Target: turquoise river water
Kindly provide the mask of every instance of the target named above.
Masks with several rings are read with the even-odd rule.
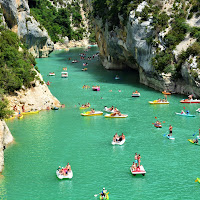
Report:
[[[23,120],[14,120],[7,123],[15,139],[15,143],[9,146],[5,151],[5,167],[0,180],[0,199],[75,199],[100,199],[93,194],[98,194],[104,186],[110,193],[110,199],[199,199],[200,191],[200,185],[194,181],[200,174],[200,163],[198,159],[200,147],[190,143],[186,140],[195,137],[191,136],[198,130],[200,114],[196,113],[197,105],[184,105],[179,102],[185,96],[173,95],[168,97],[170,105],[150,105],[147,101],[163,98],[162,94],[139,83],[137,71],[127,70],[127,72],[105,70],[97,59],[89,61],[88,71],[82,72],[82,62],[73,65],[67,58],[80,59],[79,54],[84,49],[72,49],[68,52],[56,51],[47,58],[37,60],[39,69],[45,81],[51,81],[50,90],[66,107],[57,111],[43,111],[38,114],[24,116]],[[102,111],[105,105],[109,107],[113,105],[120,109],[121,113],[128,114],[128,118],[122,119],[109,119],[102,116],[90,117],[84,117],[80,115],[79,104],[90,102],[93,109]],[[145,176],[133,176],[129,169],[134,159],[135,152],[141,154],[141,163],[147,172]],[[59,180],[55,173],[58,166],[65,166],[67,162],[71,164],[74,176],[71,180]],[[117,132],[118,134],[125,133],[126,141],[123,146],[111,146],[112,137]],[[194,118],[176,116],[174,112],[180,112],[184,106],[193,114],[198,115]],[[163,136],[168,129],[170,123],[173,127],[174,142]],[[81,89],[84,84],[101,86],[101,91],[95,92],[90,89]],[[162,129],[156,129],[152,124],[157,119],[165,122]],[[65,79],[60,77],[63,66],[68,68],[69,77]],[[131,93],[137,89],[141,94],[141,98],[132,98]],[[93,46],[86,55],[92,55],[99,50]],[[56,72],[56,77],[47,77],[48,72]],[[116,74],[120,75],[120,80],[114,80]]]

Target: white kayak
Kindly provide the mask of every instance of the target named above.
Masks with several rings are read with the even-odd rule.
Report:
[[[112,141],[111,144],[114,145],[123,145],[125,143],[125,139],[121,141],[115,141],[117,142]]]
[[[56,172],[57,177],[60,179],[72,179],[73,175],[72,169],[70,172],[69,171],[67,175],[60,174],[58,169]]]
[[[167,138],[172,140],[176,139],[174,137],[170,136],[167,135]]]
[[[140,97],[140,93],[132,93],[132,97]]]
[[[105,112],[114,113],[114,110],[109,110],[111,109],[105,106],[104,109]]]
[[[189,117],[195,117],[195,115],[188,114],[184,113],[176,113],[176,115]]]
[[[138,174],[142,174],[143,176],[147,173],[146,172],[143,166],[141,164],[140,168],[137,168],[136,171],[132,170],[131,166],[130,169],[131,172],[134,176]]]

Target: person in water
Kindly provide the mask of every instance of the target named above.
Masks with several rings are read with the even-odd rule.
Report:
[[[170,125],[169,126],[169,135],[167,135],[172,137],[172,131],[173,127]]]
[[[134,161],[137,168],[138,159],[137,156],[137,153],[135,153],[135,158],[134,156],[135,161]]]

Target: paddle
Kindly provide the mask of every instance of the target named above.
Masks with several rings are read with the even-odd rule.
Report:
[[[165,137],[168,131],[162,136]]]
[[[195,136],[195,134],[199,131],[197,131],[192,135]]]
[[[100,194],[95,194],[94,197],[96,197]]]

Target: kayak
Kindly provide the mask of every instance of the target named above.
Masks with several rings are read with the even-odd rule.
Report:
[[[57,171],[56,169],[56,174],[59,179],[72,179],[73,175],[72,169],[70,172],[69,171],[67,175],[60,174],[58,169]]]
[[[100,199],[103,200],[101,199],[105,200],[109,200],[109,194],[108,196],[109,193],[110,192],[106,193],[106,197],[102,197],[100,194]]]
[[[115,116],[113,112],[112,114],[108,114],[104,115],[104,117],[109,118],[125,118],[129,116],[125,114],[121,114],[120,117],[117,113]]]
[[[183,112],[183,114],[179,113],[176,113],[176,115],[189,117],[195,117],[195,115],[188,114],[184,114]]]
[[[172,93],[168,92],[163,91],[162,94],[167,95],[172,95],[170,94]]]
[[[23,115],[34,114],[40,113],[39,112],[39,110],[35,111],[32,111],[22,112]]]
[[[164,102],[159,102],[156,100],[152,101],[149,101],[150,104],[169,104],[169,102],[168,101]]]
[[[199,182],[200,184],[200,178],[197,177],[196,181],[195,179],[195,182]]]
[[[82,106],[78,109],[86,109],[90,107],[91,106],[83,107]]]
[[[115,77],[115,80],[119,80],[120,78],[119,77]]]
[[[55,73],[51,73],[50,71],[49,76],[55,76]]]
[[[132,97],[140,97],[140,93],[134,93],[133,92]]]
[[[143,166],[141,164],[140,168],[137,168],[136,171],[135,170],[134,172],[130,166],[130,170],[131,172],[134,176],[138,174],[143,174],[141,175],[145,176],[146,172]]]
[[[91,113],[91,111],[88,111],[84,113],[81,113],[82,116],[94,116],[103,115],[103,112],[101,111],[95,111],[95,113]]]
[[[157,128],[162,128],[162,126],[163,125],[159,124],[154,123],[154,126]]]
[[[200,103],[200,100],[196,99],[195,100],[191,99],[192,100],[187,99],[183,99],[179,102],[182,103]]]
[[[175,138],[171,136],[169,136],[167,134],[167,138],[171,140],[174,140]]]
[[[112,141],[111,144],[114,145],[123,145],[125,143],[125,139],[121,141],[115,141],[117,142]]]
[[[11,120],[16,118],[16,116],[13,116],[5,119],[7,122],[7,120]]]
[[[194,143],[192,139],[188,139],[189,142],[196,145],[200,145],[200,144],[196,143]]]

